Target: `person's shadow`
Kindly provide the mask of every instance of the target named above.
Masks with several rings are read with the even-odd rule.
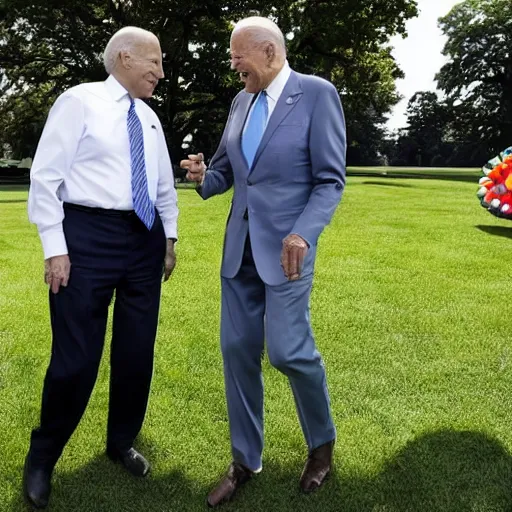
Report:
[[[302,463],[295,455],[287,466],[264,462],[264,471],[245,486],[231,503],[220,508],[225,512],[243,511],[280,511],[403,512],[423,512],[512,511],[512,458],[500,442],[482,433],[445,430],[424,435],[410,442],[385,464],[381,472],[372,478],[343,475],[343,446],[338,447],[338,470],[334,471],[330,481],[317,492],[305,497],[298,491],[297,482]],[[121,467],[112,465],[103,455],[76,472],[63,474],[56,471],[49,511],[74,511],[109,512],[139,511],[150,512],[207,510],[205,499],[210,487],[196,483],[179,471],[171,471],[163,476],[153,476],[140,480],[123,474]],[[12,512],[28,510],[20,494],[12,504]],[[188,461],[200,468],[201,461]],[[221,475],[212,475],[212,483]],[[156,449],[151,457],[158,457]]]
[[[498,226],[476,225],[477,229],[486,233],[494,236],[498,236],[506,238],[512,238],[512,225],[507,227],[503,226]]]
[[[497,440],[483,433],[467,431],[461,432],[446,430],[425,435],[409,443],[387,464],[382,472],[376,479],[374,505],[378,505],[378,510],[395,511],[440,511],[453,512],[476,511],[512,511],[512,458],[504,446]]]

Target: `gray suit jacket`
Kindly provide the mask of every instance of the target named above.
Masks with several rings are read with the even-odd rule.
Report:
[[[241,149],[242,132],[254,95],[241,91],[234,99],[221,141],[207,171],[203,185],[197,190],[203,199],[225,192],[234,185],[234,193],[226,230],[221,275],[228,278],[235,277],[240,267],[246,237],[249,233],[256,268],[263,281],[269,285],[279,285],[286,281],[280,262],[283,239],[293,232],[306,239],[310,247],[304,263],[303,276],[313,273],[317,242],[322,231],[329,222],[341,198],[345,183],[346,132],[343,113],[338,93],[333,85],[321,78],[292,72],[271,116],[250,170]]]

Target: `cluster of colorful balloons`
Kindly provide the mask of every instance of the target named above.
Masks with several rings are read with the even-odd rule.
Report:
[[[482,206],[495,216],[505,218],[512,220],[512,147],[509,147],[498,156],[489,161],[482,169],[485,175],[479,181],[480,188],[477,194]]]

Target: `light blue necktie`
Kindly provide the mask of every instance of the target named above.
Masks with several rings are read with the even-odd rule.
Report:
[[[132,176],[131,174],[132,195],[134,210],[136,214],[150,231],[155,218],[155,212],[154,205],[149,196],[145,163],[143,133],[141,122],[135,110],[135,104],[133,99],[131,99],[131,104],[128,112],[127,123],[130,147],[131,165]]]
[[[266,126],[268,115],[268,108],[267,95],[265,91],[261,91],[255,103],[251,114],[247,122],[246,127],[242,136],[242,151],[250,169],[252,166],[254,159]]]

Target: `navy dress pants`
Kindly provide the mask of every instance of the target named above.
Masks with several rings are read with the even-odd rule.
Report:
[[[52,334],[52,353],[44,384],[39,428],[33,430],[29,454],[33,466],[53,468],[83,415],[96,380],[104,343],[109,306],[115,294],[113,309],[113,329],[110,364],[110,394],[107,433],[107,450],[112,453],[119,453],[131,447],[142,426],[147,406],[153,369],[154,342],[156,336],[166,239],[160,218],[157,213],[151,232],[146,228],[133,212],[120,212],[65,205],[65,218],[63,223],[71,265],[69,284],[56,294],[50,293],[50,310]]]

